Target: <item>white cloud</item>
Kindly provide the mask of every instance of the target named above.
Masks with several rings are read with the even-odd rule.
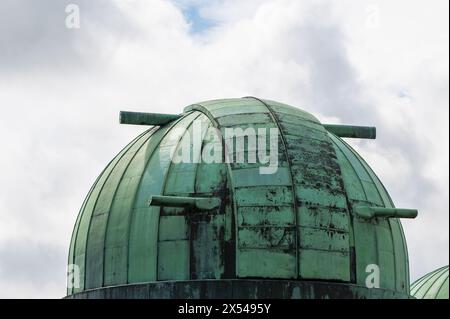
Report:
[[[7,46],[14,49],[0,55],[0,100],[2,104],[0,123],[2,154],[0,164],[4,171],[0,185],[0,247],[13,242],[29,242],[34,250],[49,247],[56,251],[48,266],[58,273],[64,272],[70,236],[78,209],[93,180],[115,153],[143,128],[118,126],[118,111],[122,109],[178,113],[189,103],[215,98],[253,95],[277,100],[301,107],[324,119],[353,124],[376,124],[379,136],[377,141],[352,141],[385,183],[398,206],[420,208],[420,218],[404,223],[409,246],[413,279],[448,261],[448,131],[448,1],[366,1],[346,0],[344,4],[328,1],[178,1],[178,5],[165,1],[79,1],[81,13],[81,28],[69,31],[64,28],[64,7],[54,7],[53,1],[6,1],[1,3],[9,10]],[[45,284],[20,279],[19,275],[14,289],[2,289],[0,297],[61,297],[66,293],[62,275]],[[180,4],[198,6],[201,16],[216,22],[213,27],[194,35],[189,32],[190,24],[181,13]],[[368,23],[368,5],[378,5],[379,23],[376,28]],[[37,264],[42,266],[48,257],[36,253],[32,259],[42,259]],[[1,287],[11,287],[11,283],[0,278]]]

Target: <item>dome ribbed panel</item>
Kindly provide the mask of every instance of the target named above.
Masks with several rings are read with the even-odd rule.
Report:
[[[429,273],[422,277],[416,281],[411,285],[411,295],[419,299],[449,299],[449,269],[448,265],[447,265]]]
[[[339,164],[336,157],[332,142],[328,136],[327,132],[316,118],[309,114],[287,105],[272,101],[264,101],[271,110],[279,126],[285,142],[287,156],[293,178],[292,185],[295,194],[297,223],[299,278],[312,279],[333,280],[349,282],[352,276],[350,241],[350,218]]]
[[[131,220],[128,244],[129,248],[128,256],[128,282],[132,283],[158,280],[158,239],[160,216],[160,207],[148,206],[148,201],[152,195],[159,195],[163,194],[163,188],[168,172],[170,165],[170,155],[177,146],[179,142],[186,130],[199,114],[192,113],[182,118],[172,126],[164,127],[164,131],[160,136],[155,146],[151,146],[151,155],[141,176],[141,180],[134,197],[133,209],[128,213],[131,215]]]
[[[364,286],[367,276],[366,267],[371,264],[379,265],[380,270],[380,285],[385,288],[405,292],[409,291],[408,255],[405,241],[399,220],[381,218],[370,220],[365,220],[355,217],[353,221],[353,232],[356,268],[356,282]],[[359,155],[346,143],[341,139],[329,133],[330,137],[334,143],[338,159],[340,163],[348,199],[352,207],[357,205],[387,207],[394,207],[388,194],[376,175]]]
[[[85,273],[86,245],[91,217],[93,210],[100,192],[111,172],[117,164],[118,162],[131,147],[138,141],[143,138],[149,132],[145,132],[140,135],[129,144],[111,161],[100,175],[94,185],[91,191],[88,195],[80,211],[72,236],[73,248],[72,252],[69,252],[69,264],[75,264],[79,269],[80,280],[78,289],[75,287],[70,290],[74,293],[85,290]]]
[[[148,150],[149,146],[156,144],[153,140],[158,141],[158,134],[154,133],[139,148],[130,158],[126,168],[123,172],[119,183],[116,189],[106,223],[105,227],[104,248],[104,259],[103,286],[108,286],[127,283],[128,249],[131,213],[134,203],[136,193],[141,179],[142,173],[144,171],[149,155],[153,153]]]
[[[104,259],[105,239],[106,229],[111,212],[112,204],[125,172],[135,155],[149,138],[151,133],[149,133],[132,145],[128,151],[121,157],[109,175],[99,194],[91,216],[88,233],[88,237],[86,247],[86,261],[85,265],[86,269],[85,284],[85,289],[90,289],[103,286],[104,274]]]
[[[236,276],[241,278],[250,277],[275,278],[297,278],[297,259],[295,221],[295,197],[293,193],[290,171],[283,143],[279,134],[279,167],[275,174],[264,175],[260,173],[260,163],[252,163],[247,160],[250,156],[256,156],[256,149],[246,146],[244,150],[237,148],[237,139],[233,141],[234,147],[227,150],[231,161],[228,165],[236,224],[235,228],[236,236]],[[257,99],[246,98],[242,99],[219,100],[203,102],[191,107],[208,115],[219,130],[227,143],[226,129],[242,130],[263,128],[267,130],[271,128],[279,129],[266,105]],[[242,155],[246,160],[242,163],[237,162],[237,157]],[[258,267],[253,263],[258,259]]]

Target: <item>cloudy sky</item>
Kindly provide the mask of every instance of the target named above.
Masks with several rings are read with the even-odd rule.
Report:
[[[449,261],[449,21],[447,0],[368,0],[321,1],[276,0],[140,0],[0,0],[0,127],[2,176],[0,180],[0,297],[40,297],[59,298],[65,294],[65,276],[67,255],[73,224],[84,197],[98,174],[114,155],[144,128],[118,125],[118,113],[120,109],[179,113],[185,105],[214,98],[252,96],[272,99],[300,107],[329,122],[377,126],[378,138],[374,141],[350,141],[378,173],[398,207],[419,208],[418,219],[403,222],[408,243],[412,281]],[[66,28],[66,6],[71,3],[78,5],[80,12],[80,28]]]

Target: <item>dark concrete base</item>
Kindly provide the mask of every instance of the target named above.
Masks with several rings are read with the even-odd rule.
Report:
[[[279,280],[263,280],[252,279],[248,280],[203,280],[181,281],[166,281],[138,284],[134,284],[108,287],[90,290],[65,297],[72,299],[204,299],[288,299],[407,299],[412,297],[407,294],[383,289],[370,289],[360,286],[341,283],[309,281]]]

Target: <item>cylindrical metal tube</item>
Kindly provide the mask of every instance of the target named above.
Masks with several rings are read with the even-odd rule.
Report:
[[[191,197],[168,196],[162,195],[152,195],[148,202],[149,206],[155,206],[178,207],[191,207],[202,210],[208,210],[213,209],[219,207],[221,202],[220,198],[213,197],[209,198]]]
[[[416,218],[418,214],[418,210],[416,209],[391,208],[380,207],[356,206],[358,207],[354,207],[354,212],[360,217],[368,219],[373,218]]]
[[[150,113],[138,112],[120,111],[119,120],[120,124],[146,125],[164,125],[181,117],[181,115],[171,114]]]
[[[330,132],[340,137],[354,138],[371,139],[376,139],[376,129],[375,127],[344,125],[324,124],[323,126]]]

